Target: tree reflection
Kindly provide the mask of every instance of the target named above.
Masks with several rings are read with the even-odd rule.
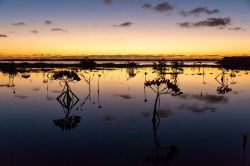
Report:
[[[16,93],[14,80],[18,73],[16,69],[15,64],[9,64],[9,66],[5,68],[3,68],[1,69],[3,73],[6,77],[7,74],[8,78],[8,83],[6,84],[1,84],[0,87],[6,87],[11,89],[13,94],[15,94]]]
[[[124,65],[126,66],[126,71],[128,75],[127,81],[128,81],[133,78],[136,77],[137,73],[137,68],[139,64],[134,62],[128,62]]]
[[[52,80],[49,75],[50,75],[49,71],[51,70],[42,69],[44,70],[40,70],[43,72],[43,79],[42,83],[45,84],[46,84],[46,98],[48,101],[53,100],[53,98],[49,96],[49,83],[51,83],[51,79]]]
[[[171,66],[170,70],[171,68],[171,74],[170,72],[171,76],[171,80],[172,79],[174,80],[174,84],[177,85],[178,85],[178,77],[179,75],[184,73],[184,70],[182,66],[184,65],[184,62],[182,61],[173,61],[171,62]]]
[[[16,92],[15,87],[16,86],[14,82],[14,80],[16,76],[16,74],[8,74],[8,83],[6,84],[0,84],[0,87],[6,87],[11,89],[13,94],[17,93]]]
[[[228,82],[228,74],[225,69],[222,69],[222,72],[215,78],[216,80],[220,85],[217,89],[217,92],[220,94],[225,94],[233,90],[229,87]]]
[[[147,102],[147,98],[146,85],[144,83],[144,102],[146,103]],[[148,73],[146,71],[144,74],[145,83],[146,82]]]
[[[94,74],[90,73],[91,74],[87,73],[83,73],[85,74],[80,74],[86,84],[87,84],[88,88],[88,93],[87,95],[83,100],[80,105],[81,108],[79,109],[83,110],[84,105],[89,101],[91,105],[92,101],[91,90],[92,81],[94,77]]]
[[[236,72],[237,72],[239,71],[232,70],[229,76],[230,76],[231,80],[231,84],[237,84],[237,82],[233,79],[236,78]]]
[[[102,108],[100,100],[100,82],[101,74],[99,74],[98,77],[98,91],[97,89],[98,97],[98,108],[101,109]]]
[[[159,63],[153,63],[153,68],[156,73],[157,73],[160,78],[165,78],[166,73],[167,75],[166,70],[168,70],[167,67],[167,63],[165,59],[162,59],[157,62]]]
[[[173,96],[178,96],[182,94],[181,90],[180,89],[176,84],[171,82],[171,81],[164,78],[159,78],[154,80],[145,82],[145,86],[151,89],[156,93],[156,97],[154,105],[154,111],[152,121],[154,137],[155,146],[156,146],[155,150],[146,158],[146,161],[151,162],[156,162],[161,161],[168,162],[172,160],[174,156],[178,154],[178,150],[177,146],[173,145],[172,145],[168,147],[164,147],[160,145],[160,136],[158,132],[158,131],[160,124],[160,117],[157,111],[157,104],[161,95],[169,94]]]
[[[64,113],[65,117],[61,119],[53,120],[54,124],[59,127],[63,130],[70,130],[76,128],[77,126],[80,122],[81,118],[80,116],[70,115],[72,111],[72,110],[79,101],[79,99],[71,89],[69,85],[70,82],[74,82],[79,81],[81,80],[75,71],[58,71],[60,72],[55,72],[52,77],[53,79],[57,80],[61,80],[65,84],[61,94],[57,97],[57,101],[60,103],[63,108]]]

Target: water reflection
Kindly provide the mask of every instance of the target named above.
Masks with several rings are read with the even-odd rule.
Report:
[[[102,109],[100,98],[100,82],[101,74],[99,74],[98,77],[98,91],[97,89],[98,97],[98,108],[101,109]]]
[[[6,87],[11,89],[14,95],[16,93],[14,80],[17,74],[18,73],[14,70],[10,70],[12,71],[3,71],[3,73],[6,77],[7,74],[8,78],[8,83],[2,84],[1,83],[0,87]]]
[[[178,96],[182,94],[181,90],[180,89],[176,84],[176,82],[174,83],[173,84],[170,80],[159,78],[156,79],[151,81],[147,81],[145,82],[145,86],[149,88],[155,92],[156,94],[156,99],[155,99],[153,115],[152,121],[154,137],[155,144],[156,148],[146,159],[146,161],[154,162],[163,161],[168,162],[172,160],[174,156],[178,154],[178,150],[176,145],[173,145],[169,147],[164,147],[160,145],[160,137],[157,131],[158,131],[160,124],[160,117],[157,110],[157,106],[158,102],[160,107],[160,96],[163,95],[169,94],[173,96]]]
[[[132,66],[128,68],[116,68],[108,70],[98,69],[88,70],[76,68],[62,69],[53,68],[47,69],[21,69],[0,72],[0,101],[1,105],[0,118],[1,133],[0,137],[1,155],[1,160],[8,163],[10,158],[15,164],[21,162],[22,158],[26,160],[31,156],[38,161],[42,153],[46,159],[56,152],[57,156],[49,161],[61,161],[60,165],[72,162],[72,165],[123,165],[164,165],[168,164],[176,166],[189,165],[226,165],[230,166],[241,165],[248,165],[249,161],[248,141],[249,121],[250,114],[248,110],[250,94],[248,85],[250,81],[248,71],[226,70],[218,68],[197,67],[193,68],[181,67],[180,62],[176,62],[171,66],[166,66],[163,61],[151,68],[136,68]],[[28,150],[20,158],[16,157],[24,147]],[[45,160],[43,165],[50,165]],[[75,158],[68,162],[67,158]]]
[[[65,84],[61,94],[57,97],[57,101],[60,103],[63,108],[64,113],[65,117],[61,119],[53,120],[54,124],[59,127],[63,130],[69,130],[73,129],[77,127],[78,123],[80,123],[81,117],[79,116],[71,115],[72,110],[76,105],[79,101],[79,99],[71,89],[69,85],[70,82],[80,81],[81,80],[75,71],[58,71],[60,72],[55,72],[52,76],[53,79],[62,81]]]
[[[224,69],[222,69],[222,72],[215,78],[216,80],[220,85],[217,89],[217,92],[220,94],[225,94],[232,91],[232,88],[229,87],[228,74],[226,70]]]
[[[242,146],[243,152],[243,156],[242,154],[243,158],[242,157],[243,163],[242,161],[243,165],[244,166],[248,165],[247,164],[247,160],[246,162],[247,158],[247,146],[248,138],[247,134],[244,134],[243,137]]]
[[[144,82],[144,102],[146,103],[148,101],[147,98],[146,86]],[[144,74],[144,81],[146,82],[147,81],[147,77],[148,73],[146,71]]]
[[[85,72],[80,74],[83,79],[83,80],[88,87],[87,90],[88,88],[88,92],[86,96],[86,98],[85,96],[81,103],[79,107],[78,106],[78,110],[80,108],[82,112],[83,110],[83,108],[88,101],[91,105],[92,104],[91,87],[92,83],[91,85],[93,79],[95,75],[91,73]],[[93,104],[95,104],[94,102]]]
[[[128,67],[130,68],[127,68],[128,77],[127,80],[129,80],[135,77],[137,74],[136,68],[132,67]]]

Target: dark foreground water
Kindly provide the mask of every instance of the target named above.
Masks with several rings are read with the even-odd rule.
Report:
[[[52,70],[36,70],[6,73],[0,71],[0,166],[7,166],[18,165],[25,166],[40,166],[49,165],[68,166],[117,165],[121,166],[146,165],[197,166],[248,166],[250,161],[250,77],[247,71],[226,71],[214,68],[195,68],[171,69],[164,72],[150,68],[140,69],[129,69],[101,70],[90,71],[86,70],[70,71],[56,69]]]

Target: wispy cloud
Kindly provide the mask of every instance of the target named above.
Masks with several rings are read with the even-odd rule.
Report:
[[[180,11],[180,14],[185,17],[192,16],[192,15],[196,15],[196,16],[200,14],[208,14],[206,15],[216,14],[220,12],[218,9],[215,9],[211,10],[206,7],[198,7],[194,9],[189,11],[183,11],[185,10]]]
[[[30,33],[34,34],[38,34],[39,33],[38,30],[31,30]]]
[[[15,22],[17,23],[12,23],[12,26],[24,26],[26,24],[23,22]]]
[[[52,28],[51,31],[56,32],[67,32],[67,30],[60,28]]]
[[[131,22],[126,22],[116,25],[113,26],[117,27],[129,27],[133,25],[133,23]]]
[[[227,17],[223,18],[209,18],[205,20],[196,22],[186,22],[178,23],[179,26],[183,28],[188,28],[205,27],[225,27],[231,24],[231,19],[230,17]]]
[[[0,38],[7,38],[8,36],[4,34],[0,34]]]
[[[156,10],[154,11],[161,12],[166,12],[170,11],[174,9],[174,8],[175,7],[167,2],[163,2],[163,3],[158,4],[154,6],[152,4],[148,3],[143,4],[142,7],[142,8],[147,9]]]

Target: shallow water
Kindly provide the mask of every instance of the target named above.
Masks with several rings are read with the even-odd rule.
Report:
[[[219,165],[231,166],[250,165],[249,139],[250,135],[250,113],[249,109],[250,93],[248,71],[226,71],[215,68],[186,68],[182,70],[167,70],[165,74],[147,67],[138,69],[90,70],[78,70],[77,73],[80,80],[63,77],[55,77],[55,73],[59,73],[62,69],[55,69],[46,71],[34,70],[27,72],[7,74],[0,71],[0,102],[1,106],[0,117],[0,166],[18,165],[35,166],[46,165],[158,165],[184,166],[182,165],[203,166]],[[157,85],[155,93],[150,87],[145,86],[145,82],[164,77],[170,80],[172,84],[178,86],[181,93],[177,95],[170,91],[166,94],[157,95]],[[165,89],[164,85],[160,85],[159,89]]]

